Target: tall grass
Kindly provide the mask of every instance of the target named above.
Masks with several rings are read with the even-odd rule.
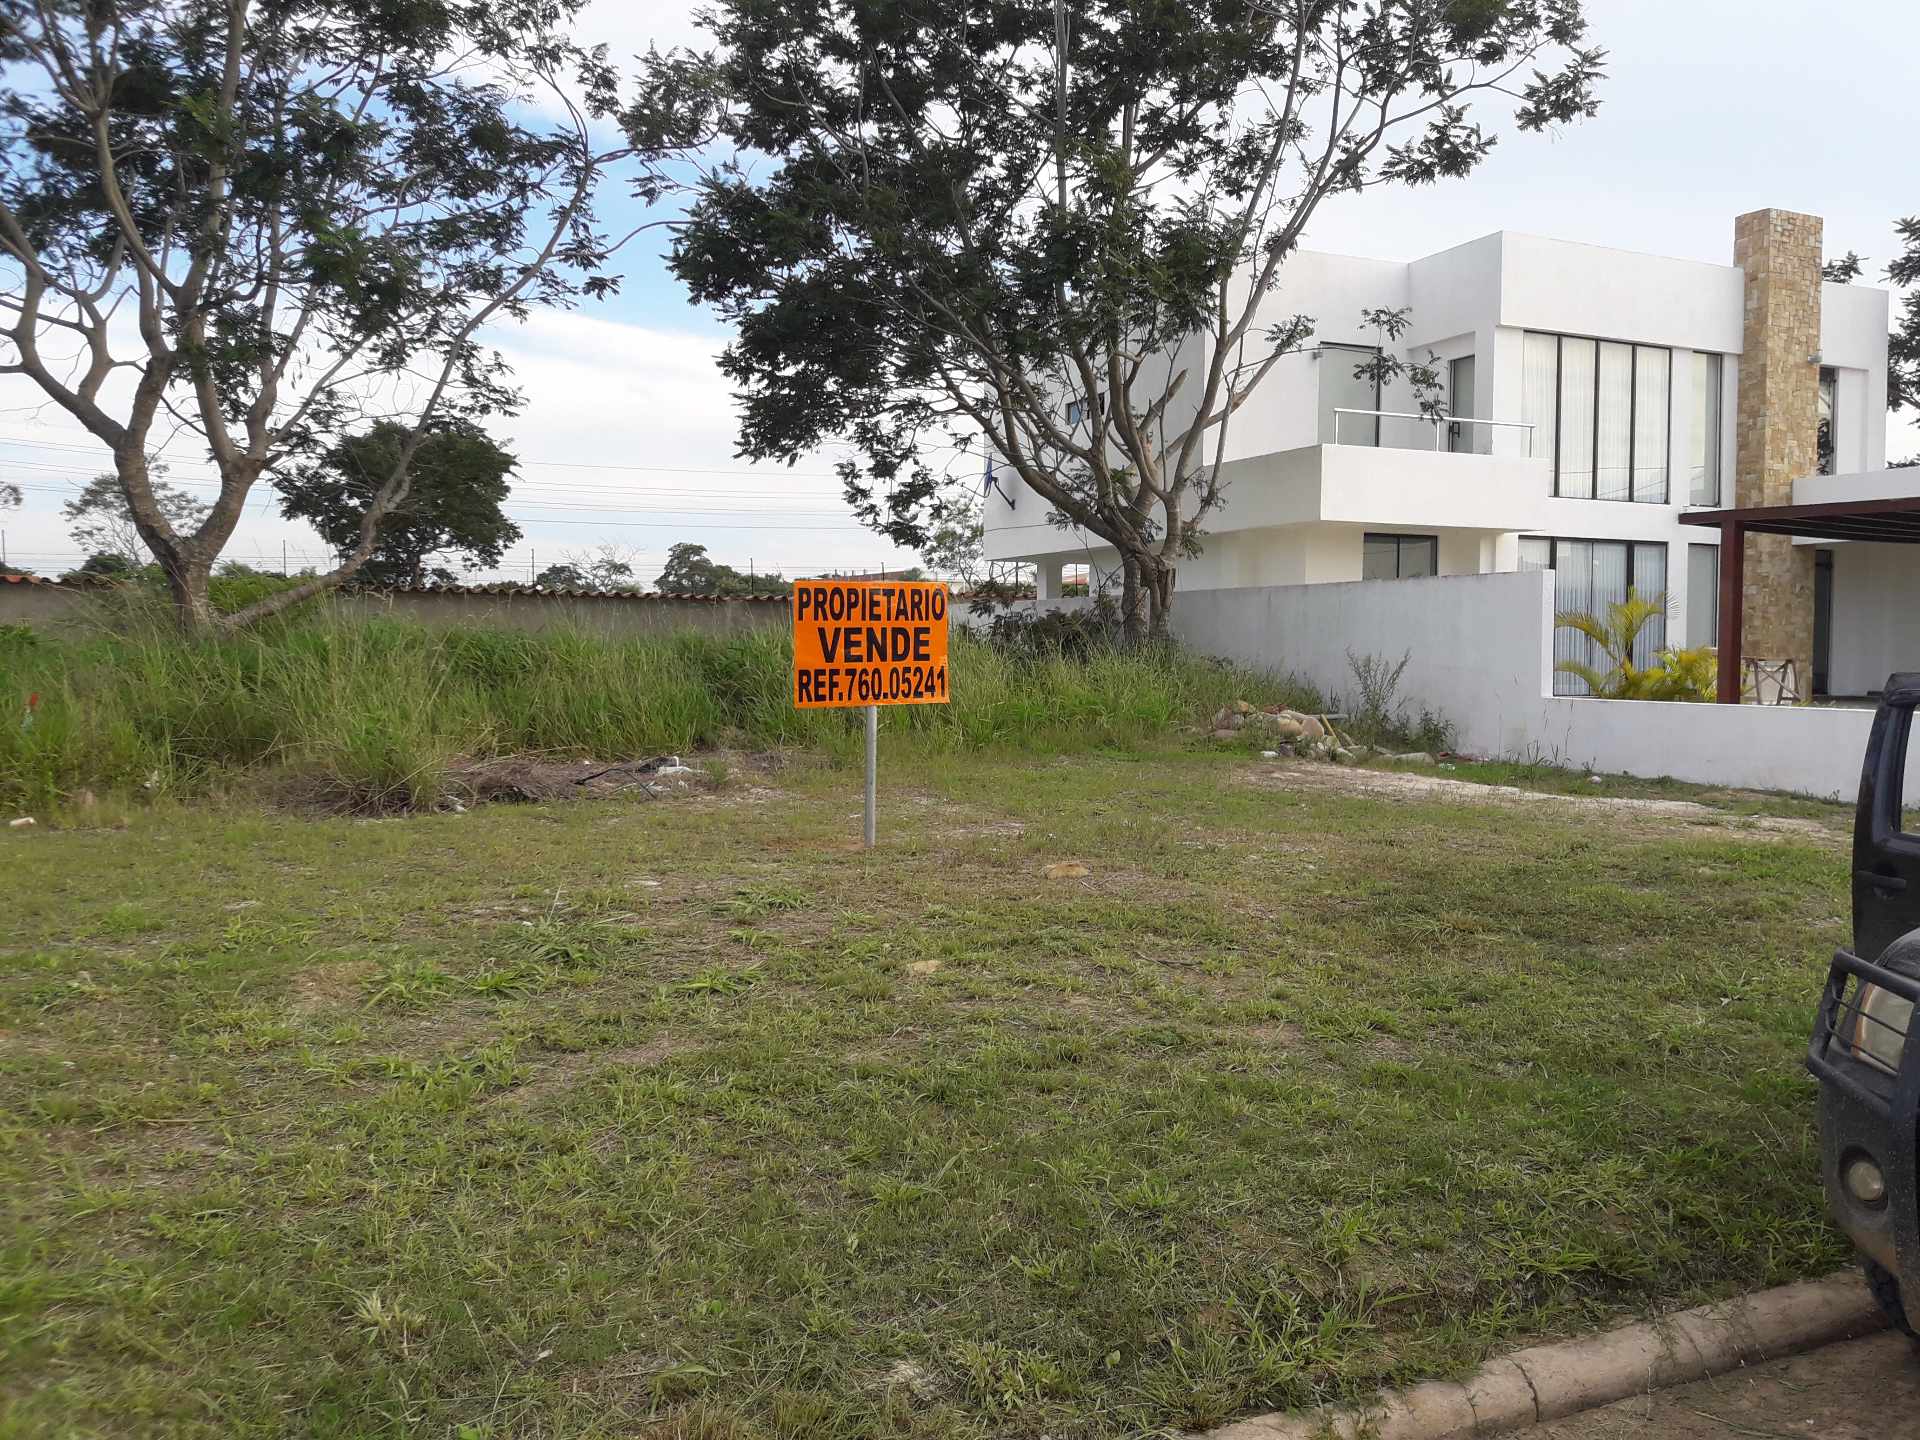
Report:
[[[80,791],[190,794],[246,776],[303,775],[350,803],[384,807],[429,803],[442,793],[455,759],[525,752],[614,758],[717,746],[798,747],[845,756],[858,746],[858,711],[794,710],[790,700],[790,641],[782,630],[718,636],[699,633],[613,638],[579,631],[435,630],[405,621],[347,618],[322,609],[253,632],[186,640],[153,615],[127,610],[83,633],[42,633],[0,626],[0,803],[11,809],[57,804]],[[1084,660],[998,651],[955,630],[950,705],[896,708],[884,723],[917,745],[935,749],[1080,750],[1137,745],[1194,722],[1231,699],[1306,701],[1296,684],[1179,654],[1098,652]],[[41,697],[28,725],[27,696]]]

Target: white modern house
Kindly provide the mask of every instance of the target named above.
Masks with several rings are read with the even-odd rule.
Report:
[[[1920,470],[1886,470],[1885,435],[1889,295],[1883,290],[1821,281],[1819,220],[1768,209],[1737,220],[1734,263],[1720,266],[1504,231],[1409,263],[1301,251],[1265,304],[1274,323],[1297,313],[1315,318],[1313,348],[1285,358],[1233,420],[1225,445],[1226,504],[1208,518],[1204,555],[1180,564],[1176,593],[1552,570],[1555,605],[1589,610],[1634,588],[1670,597],[1665,629],[1645,637],[1647,649],[1720,640],[1720,542],[1726,533],[1745,535],[1746,563],[1735,568],[1747,655],[1794,659],[1815,693],[1865,694],[1897,667],[1920,668],[1920,552],[1872,523],[1729,529],[1701,519],[1773,507],[1848,505],[1920,494]],[[1048,523],[1048,504],[1005,473],[987,501],[986,558],[1035,564],[1042,604],[1059,595],[1063,565],[1110,571],[1118,557],[1087,535]],[[1362,324],[1362,310],[1407,307],[1412,325],[1391,347],[1410,363],[1436,357],[1448,388],[1446,422],[1421,419],[1413,395],[1356,378],[1354,369],[1382,340]],[[1573,655],[1577,637],[1562,632],[1555,653]]]

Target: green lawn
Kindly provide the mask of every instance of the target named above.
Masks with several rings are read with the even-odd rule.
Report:
[[[880,853],[857,851],[858,772],[800,764],[685,800],[607,800],[375,822],[163,808],[121,830],[0,832],[0,1436],[1124,1436],[1461,1370],[1520,1339],[1831,1269],[1846,1252],[1822,1219],[1803,1040],[1830,950],[1844,939],[1846,856],[1822,836],[1554,807],[1462,805],[1291,788],[1248,756],[1167,753],[1133,758],[887,760]],[[1042,879],[1053,860],[1085,861],[1088,878]]]

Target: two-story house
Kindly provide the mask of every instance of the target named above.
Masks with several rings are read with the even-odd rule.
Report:
[[[1889,297],[1884,290],[1821,281],[1818,219],[1765,209],[1736,221],[1735,265],[1716,265],[1502,232],[1406,264],[1303,251],[1289,261],[1265,312],[1315,318],[1312,348],[1285,358],[1233,420],[1225,442],[1226,504],[1207,519],[1204,554],[1180,564],[1177,591],[1552,569],[1560,608],[1592,610],[1635,589],[1668,596],[1668,614],[1643,636],[1644,659],[1668,644],[1714,644],[1718,632],[1719,530],[1682,522],[1686,513],[1795,498],[1883,492],[1920,473],[1884,470]],[[1864,693],[1899,663],[1920,663],[1920,570],[1907,546],[1754,536],[1747,544],[1773,547],[1744,567],[1748,654],[1795,658],[1818,692]],[[1042,603],[1057,595],[1063,565],[1111,570],[1116,556],[1084,533],[1048,524],[1046,503],[1007,476],[987,501],[986,558],[1035,563]],[[1354,372],[1382,338],[1362,326],[1363,309],[1406,308],[1412,325],[1391,347],[1407,361],[1438,361],[1447,421],[1428,420],[1404,386],[1383,390]],[[1586,642],[1564,631],[1556,643],[1570,657]],[[1808,435],[1780,443],[1781,426],[1809,428]]]

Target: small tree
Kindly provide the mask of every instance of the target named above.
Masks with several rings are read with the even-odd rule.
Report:
[[[63,515],[70,521],[69,534],[79,548],[95,557],[108,554],[124,560],[126,570],[138,569],[152,562],[155,556],[145,542],[117,475],[105,473],[88,482],[77,497],[61,506]],[[155,509],[178,531],[198,527],[210,507],[175,485],[151,475],[158,467],[150,463],[149,487]]]
[[[479,343],[485,325],[611,289],[602,267],[615,243],[597,230],[591,206],[602,175],[636,150],[597,144],[594,121],[616,109],[615,78],[601,51],[582,50],[569,31],[586,0],[53,0],[5,7],[0,39],[0,374],[22,375],[113,452],[115,473],[143,544],[157,556],[183,625],[243,625],[347,580],[375,553],[381,525],[408,498],[415,454],[437,422],[511,411],[517,401],[500,355]],[[219,617],[209,604],[208,579],[260,477],[379,419],[404,435],[364,504],[360,529],[335,569]],[[177,527],[157,502],[148,452],[160,429],[188,434],[220,476],[217,497],[194,528]],[[647,167],[672,151],[672,95],[630,112]]]
[[[710,559],[705,546],[689,542],[682,542],[672,546],[665,564],[655,583],[658,590],[664,593],[699,596],[730,597],[758,594],[786,593],[792,587],[778,574],[750,575]]]
[[[458,555],[470,569],[496,566],[506,548],[520,538],[522,532],[502,513],[515,460],[472,422],[451,419],[428,432],[419,443],[410,466],[412,479],[406,499],[390,512],[358,577],[382,585],[419,585],[431,579],[450,584],[455,574],[443,565],[428,565],[429,556]],[[338,441],[316,463],[273,482],[280,493],[282,514],[308,521],[337,552],[349,549],[356,541],[383,479],[392,472],[409,437],[404,426],[386,421],[363,434]]]
[[[721,364],[741,393],[743,454],[789,460],[832,440],[853,450],[840,475],[861,517],[904,547],[924,547],[948,492],[928,455],[984,446],[1048,506],[1055,523],[1080,527],[1119,552],[1128,634],[1166,631],[1178,562],[1200,549],[1206,517],[1222,503],[1226,427],[1282,358],[1307,340],[1310,317],[1270,315],[1264,302],[1325,199],[1383,184],[1421,185],[1470,173],[1496,144],[1470,112],[1477,101],[1500,105],[1526,131],[1594,114],[1603,53],[1588,46],[1581,0],[1226,0],[1209,4],[924,0],[903,7],[852,0],[719,0],[712,14],[719,58],[660,62],[681,86],[708,85],[720,99],[722,131],[755,160],[709,176],[673,250],[675,271],[737,328]]]
[[[1609,603],[1603,613],[1564,611],[1556,614],[1556,627],[1574,630],[1587,638],[1606,663],[1606,668],[1576,660],[1560,661],[1555,669],[1582,679],[1593,698],[1636,700],[1709,701],[1715,697],[1717,671],[1712,654],[1705,649],[1660,651],[1651,666],[1639,666],[1633,656],[1648,625],[1668,612],[1665,594],[1645,598],[1632,588],[1624,601]]]

